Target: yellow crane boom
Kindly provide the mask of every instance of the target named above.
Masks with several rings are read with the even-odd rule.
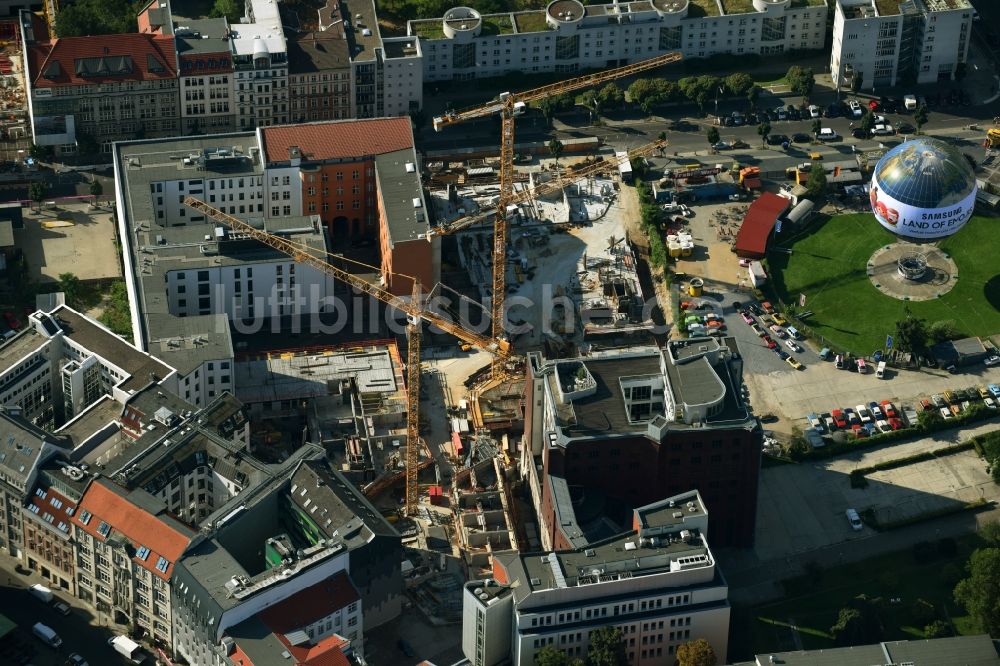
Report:
[[[596,173],[615,168],[627,161],[650,155],[661,149],[665,148],[668,143],[664,140],[658,140],[634,149],[623,155],[616,155],[610,159],[601,160],[571,173],[566,177],[560,176],[531,188],[527,188],[512,194],[508,205],[515,205],[559,191],[570,183],[585,179]],[[451,234],[489,220],[496,213],[484,212],[463,217],[433,229],[429,232],[431,236]]]
[[[492,115],[501,112],[505,106],[519,104],[518,110],[524,109],[523,105],[546,97],[558,95],[595,86],[618,79],[661,67],[682,60],[682,55],[678,52],[671,52],[632,64],[601,71],[516,93],[506,92],[501,94],[497,100],[478,106],[458,111],[447,112],[442,116],[434,117],[433,122],[434,129],[439,131],[442,127]]]
[[[223,224],[233,231],[254,239],[287,255],[300,263],[308,265],[347,284],[412,317],[419,318],[464,341],[507,361],[512,355],[510,344],[466,329],[459,324],[424,308],[421,303],[405,299],[340,268],[313,254],[307,247],[253,226],[242,220],[213,207],[194,197],[185,197],[184,204]]]
[[[506,247],[508,231],[507,208],[511,203],[513,196],[515,117],[522,114],[529,102],[551,96],[583,89],[664,66],[682,60],[680,52],[672,52],[622,67],[614,68],[517,93],[503,92],[496,101],[461,111],[448,113],[433,119],[434,128],[438,131],[443,127],[499,113],[501,117],[500,166],[499,180],[500,191],[495,210],[493,245],[492,287],[490,309],[493,340],[505,339],[504,323],[506,290]],[[494,357],[492,371],[493,378],[504,375],[504,365],[499,357]]]

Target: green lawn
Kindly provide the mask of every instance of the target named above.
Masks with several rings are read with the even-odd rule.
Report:
[[[445,36],[442,25],[442,22],[439,18],[434,20],[420,21],[415,21],[410,24],[414,34],[425,39],[443,39]]]
[[[750,608],[736,607],[733,614],[730,661],[752,658],[752,655],[794,649],[789,624],[794,623],[798,628],[804,650],[835,647],[828,629],[835,623],[840,609],[860,593],[872,598],[882,597],[887,603],[880,615],[884,630],[882,640],[907,640],[925,638],[922,629],[912,625],[911,609],[917,598],[933,603],[940,619],[950,618],[958,634],[974,635],[982,632],[977,625],[951,598],[955,581],[964,575],[964,565],[973,549],[980,545],[978,537],[970,536],[958,541],[958,553],[953,557],[938,557],[925,563],[917,564],[910,549],[823,571],[818,580],[802,577],[784,581],[785,595],[783,600]],[[899,603],[888,603],[893,598],[901,599]]]
[[[545,12],[533,12],[529,13],[515,13],[514,16],[518,33],[537,32],[545,31],[551,29],[546,21]]]
[[[963,334],[984,336],[1000,332],[1000,265],[996,260],[995,220],[974,216],[961,231],[939,243],[939,247],[953,257],[959,269],[959,280],[951,291],[939,299],[906,303],[878,292],[866,274],[866,263],[876,249],[894,241],[894,236],[881,228],[870,213],[837,216],[814,222],[805,234],[796,238],[779,240],[778,245],[792,248],[792,255],[772,252],[768,255],[773,288],[785,303],[797,303],[800,292],[807,295],[806,309],[815,313],[805,321],[815,334],[823,336],[836,348],[866,355],[884,345],[886,335],[893,332],[895,322],[903,317],[907,305],[914,316],[925,318],[929,324],[941,320],[954,320]]]

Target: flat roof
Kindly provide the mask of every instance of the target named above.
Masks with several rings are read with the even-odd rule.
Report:
[[[74,448],[105,428],[117,421],[121,414],[123,406],[115,400],[109,396],[105,395],[87,409],[57,431],[56,434],[68,437],[72,442]],[[120,428],[115,427],[115,433]]]
[[[915,666],[995,666],[1000,663],[996,645],[989,635],[951,637],[934,639],[884,642],[878,644],[804,651],[763,653],[756,656],[754,661],[740,662],[733,666],[769,666],[776,663],[785,666],[870,666],[874,664],[896,664],[911,663]]]
[[[45,337],[39,334],[32,328],[22,330],[14,337],[0,345],[0,374],[5,373],[16,365],[24,358],[44,345],[48,341]]]
[[[662,377],[660,353],[656,352],[640,356],[614,356],[606,358],[589,358],[582,362],[597,383],[596,392],[589,396],[569,401],[575,416],[575,423],[568,421],[562,424],[563,431],[570,436],[644,432],[648,429],[646,421],[634,423],[628,419],[619,379],[624,377],[647,376],[654,375]],[[558,382],[557,372],[549,375],[554,399],[558,397],[558,387],[553,383]]]
[[[419,173],[415,166],[417,162],[415,150],[411,147],[400,150],[375,156],[376,174],[378,181],[378,194],[386,214],[390,243],[414,240],[425,237],[428,232],[429,218]]]
[[[287,43],[289,63],[289,71],[291,75],[316,72],[339,68],[348,68],[351,62],[348,44],[345,38],[343,24],[339,23],[325,31],[315,31],[300,35],[296,34],[291,35]]]
[[[174,35],[176,40],[178,54],[181,58],[213,53],[224,53],[230,55],[229,31],[225,18],[205,18],[203,19],[183,19],[183,25],[175,26]],[[181,76],[202,74],[201,70],[190,72],[182,69]],[[227,57],[225,68],[231,68],[230,58]]]
[[[697,490],[669,498],[635,509],[635,515],[639,520],[641,528],[662,528],[682,525],[686,519],[707,516],[707,511],[699,494]]]
[[[347,30],[347,40],[352,58],[356,62],[374,61],[376,55],[375,51],[383,46],[377,17],[373,0],[341,0],[351,24],[351,28]],[[365,31],[370,32],[366,36]]]

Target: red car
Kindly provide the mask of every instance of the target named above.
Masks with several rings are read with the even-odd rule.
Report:
[[[764,336],[763,340],[766,344],[768,348],[773,350],[777,347],[777,343],[773,339],[768,336]]]
[[[846,428],[847,422],[843,414],[842,410],[836,409],[831,412],[831,417],[833,418],[835,426],[838,428]]]
[[[766,313],[770,314],[774,312],[774,308],[773,307],[769,302],[765,301],[761,303],[761,307],[763,308]]]
[[[887,418],[894,418],[898,416],[894,406],[891,402],[887,400],[883,400],[880,404],[883,412]]]
[[[13,313],[9,311],[3,313],[3,317],[6,322],[10,328],[15,330],[21,327],[21,323]]]
[[[934,406],[928,399],[922,399],[920,402],[921,406],[924,411],[930,411],[936,408]]]
[[[903,423],[901,419],[897,418],[890,418],[888,422],[890,426],[893,430],[897,430],[903,427]]]

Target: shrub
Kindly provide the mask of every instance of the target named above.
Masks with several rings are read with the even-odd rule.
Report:
[[[932,603],[922,598],[918,598],[911,606],[909,611],[912,622],[915,626],[926,626],[938,618],[937,611]]]
[[[951,636],[953,632],[951,626],[947,621],[938,619],[930,623],[924,627],[924,631],[926,638],[930,639],[935,638],[939,638]]]

